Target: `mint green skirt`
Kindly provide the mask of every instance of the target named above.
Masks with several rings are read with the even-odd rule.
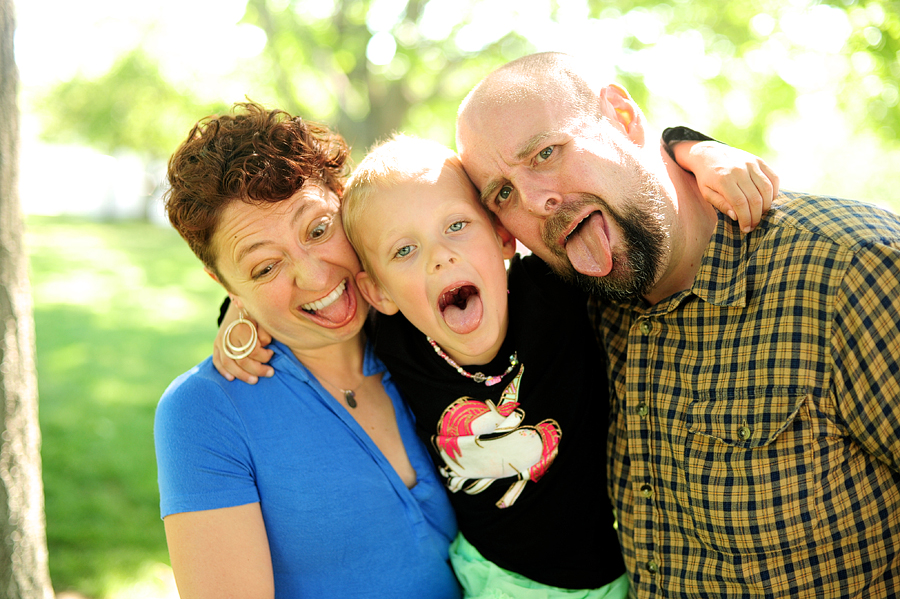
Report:
[[[501,568],[484,558],[460,533],[450,547],[450,560],[457,577],[464,589],[464,599],[627,599],[629,588],[627,574],[598,589],[574,590],[543,585],[518,574]]]

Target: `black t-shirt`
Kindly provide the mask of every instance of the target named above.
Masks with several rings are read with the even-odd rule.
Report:
[[[417,420],[417,430],[444,476],[462,533],[491,562],[546,585],[574,589],[600,588],[625,573],[606,486],[606,442],[609,424],[608,385],[602,358],[587,317],[585,295],[562,282],[538,257],[514,257],[509,270],[509,331],[501,349],[489,365],[463,367],[469,372],[493,376],[504,372],[510,365],[509,356],[515,352],[520,363],[497,384],[489,387],[464,377],[434,352],[424,336],[400,314],[388,317],[379,314],[374,334],[375,348],[407,400]]]

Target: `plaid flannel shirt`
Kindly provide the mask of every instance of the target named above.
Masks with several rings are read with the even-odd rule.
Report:
[[[653,306],[592,303],[592,317],[609,355],[612,414],[608,447],[610,488],[634,597],[889,597],[900,594],[900,280],[900,218],[870,205],[784,192],[754,232],[742,236],[736,224],[721,217],[692,288]]]

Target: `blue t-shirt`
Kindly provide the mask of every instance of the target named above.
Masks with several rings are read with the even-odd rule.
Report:
[[[271,551],[276,597],[459,598],[460,591],[448,562],[448,547],[456,532],[455,517],[428,454],[415,434],[413,419],[384,366],[367,346],[363,373],[385,372],[382,384],[392,400],[401,437],[418,478],[416,486],[409,490],[371,439],[283,344],[272,342],[274,378],[261,378],[255,386],[225,380],[215,369],[210,358],[175,380],[165,392],[156,411],[155,433],[162,515],[221,508],[260,502]]]

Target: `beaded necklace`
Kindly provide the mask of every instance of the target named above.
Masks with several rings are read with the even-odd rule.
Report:
[[[517,352],[515,352],[509,357],[510,365],[501,375],[489,377],[480,372],[470,373],[465,370],[440,348],[432,338],[426,337],[429,343],[438,355],[442,358],[460,374],[467,378],[471,379],[476,383],[480,384],[483,383],[487,386],[492,386],[500,382],[502,378],[509,374],[518,363]]]

